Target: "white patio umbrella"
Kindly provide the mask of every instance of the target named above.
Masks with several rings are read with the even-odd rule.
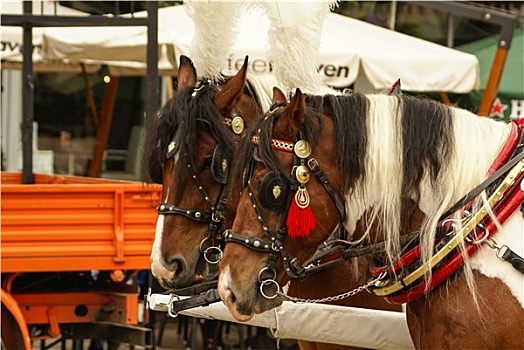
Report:
[[[119,26],[117,27],[93,27],[71,28],[46,28],[43,34],[43,54],[46,58],[76,62],[107,65],[111,75],[144,75],[146,70],[147,44],[147,28],[143,26]],[[160,75],[176,75],[177,65],[175,51],[175,30],[171,26],[172,20],[164,16],[162,21],[159,17],[158,34],[158,67]],[[136,17],[147,17],[147,11],[139,11],[132,16]],[[177,51],[182,51],[177,46]]]
[[[1,44],[0,56],[2,63],[2,69],[21,69],[23,41],[23,31],[22,27],[14,26],[1,26]],[[70,64],[66,61],[50,59],[44,59],[42,55],[42,33],[45,28],[35,27],[32,31],[34,48],[33,53],[33,68],[35,72],[80,72],[81,68],[78,63]],[[58,4],[58,2],[46,1],[33,1],[33,15],[61,16],[86,16],[87,14]],[[23,15],[23,7],[22,0],[8,0],[0,2],[0,10],[1,14],[18,15]],[[86,69],[90,72],[96,71],[100,65],[87,65]]]
[[[334,87],[345,87],[355,83],[377,90],[388,89],[399,77],[402,81],[402,89],[409,91],[441,91],[457,93],[466,93],[480,86],[478,61],[475,56],[331,12],[324,22],[321,39],[319,69],[325,83]],[[76,60],[92,63],[110,64],[115,73],[125,74],[126,61],[134,61],[138,68],[145,68],[147,32],[145,28],[133,28],[122,27],[98,29],[88,28],[54,29],[44,30],[43,54],[45,58]],[[254,9],[241,15],[237,28],[238,33],[236,42],[223,66],[227,70],[236,71],[241,65],[246,54],[250,56],[250,73],[269,73],[272,65],[265,59],[268,46],[267,34],[269,23],[267,17],[260,10]],[[175,75],[178,58],[181,54],[191,56],[190,47],[193,36],[194,26],[183,5],[159,9],[159,70]]]

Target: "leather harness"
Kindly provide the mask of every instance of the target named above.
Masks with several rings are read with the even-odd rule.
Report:
[[[368,289],[378,295],[386,296],[389,302],[402,303],[415,299],[426,293],[447,278],[463,264],[463,254],[458,247],[461,241],[467,238],[478,225],[486,227],[484,240],[496,231],[496,225],[488,218],[487,209],[476,213],[460,233],[449,234],[449,228],[441,227],[436,234],[437,244],[434,246],[438,249],[430,262],[419,267],[420,247],[416,246],[395,261],[392,266],[378,268],[370,266],[370,273],[374,278],[383,275],[382,279]],[[384,251],[385,242],[374,243],[369,245],[349,244],[336,238],[332,240],[334,244],[319,252],[306,267],[283,249],[282,243],[286,236],[285,220],[288,212],[292,194],[298,185],[292,173],[289,178],[291,187],[278,231],[272,233],[263,219],[256,203],[250,181],[247,182],[247,189],[252,205],[270,243],[259,238],[242,236],[229,229],[224,235],[225,241],[240,244],[256,251],[269,253],[266,267],[259,273],[260,289],[264,296],[263,287],[275,282],[271,280],[277,276],[273,266],[280,255],[285,269],[290,278],[303,278],[350,258]],[[524,199],[524,185],[520,184],[524,175],[524,133],[513,123],[509,139],[500,155],[488,172],[490,176],[456,203],[441,218],[441,222],[470,202],[489,186],[501,181],[502,177],[506,176],[488,202],[502,224]],[[308,158],[307,165],[323,185],[338,209],[340,216],[340,222],[331,237],[344,237],[347,233],[343,227],[345,212],[343,203],[331,186],[327,178],[314,158]],[[524,273],[524,260],[505,245],[505,249],[497,256],[509,262],[519,271]],[[292,152],[293,143],[272,138],[272,147],[279,151]],[[418,239],[418,233],[404,235],[401,243],[404,248],[412,247]],[[480,246],[480,242],[474,240],[465,244],[465,252],[468,256],[474,253]],[[428,284],[423,278],[430,269],[434,269],[432,281]],[[258,137],[254,136],[252,141],[255,146],[259,143]],[[249,168],[253,167],[254,159],[252,159]],[[441,237],[453,237],[442,241]],[[296,155],[294,165],[298,164]],[[417,266],[407,268],[413,263]]]

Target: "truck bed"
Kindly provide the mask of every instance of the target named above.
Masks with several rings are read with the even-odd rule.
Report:
[[[154,237],[157,214],[156,210],[161,194],[161,186],[135,182],[71,176],[35,174],[35,184],[21,184],[21,173],[11,172],[1,172],[1,273],[24,272],[48,272],[90,270],[123,270],[150,269],[149,257]]]

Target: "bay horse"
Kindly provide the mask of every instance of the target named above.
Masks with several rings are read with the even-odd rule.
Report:
[[[152,181],[163,184],[162,201],[158,208],[159,214],[151,256],[151,270],[153,275],[165,289],[182,288],[203,280],[208,274],[208,267],[201,252],[214,245],[223,228],[224,195],[227,191],[226,184],[235,144],[246,125],[250,125],[256,116],[261,114],[260,104],[268,105],[262,88],[258,88],[258,94],[246,84],[247,74],[247,56],[242,68],[231,78],[220,84],[197,79],[196,69],[189,57],[181,56],[178,74],[178,88],[172,99],[166,103],[147,128],[145,157],[146,169]],[[216,252],[212,247],[208,259],[213,259]]]
[[[162,202],[159,206],[159,217],[151,257],[151,271],[163,288],[170,290],[186,287],[214,279],[209,267],[219,259],[221,232],[213,231],[213,236],[209,236],[211,211],[220,207],[221,230],[230,225],[235,214],[236,203],[224,207],[222,191],[227,190],[223,175],[216,174],[213,166],[221,166],[223,157],[229,161],[228,168],[235,160],[234,155],[239,136],[246,133],[243,128],[233,129],[235,117],[242,117],[246,127],[252,125],[263,109],[267,110],[271,101],[266,101],[265,92],[268,84],[275,84],[270,78],[263,82],[250,79],[251,86],[261,85],[254,92],[246,88],[247,62],[235,76],[222,85],[198,83],[196,69],[189,58],[181,56],[178,74],[178,89],[173,98],[163,107],[158,116],[147,129],[147,149],[145,156],[149,178],[163,184]],[[362,271],[363,263],[356,268],[353,262],[349,261],[329,269],[326,273],[314,275],[304,282],[295,281],[288,286],[290,294],[306,298],[314,298],[323,291],[322,286],[327,285],[326,281],[337,279],[339,275],[352,271],[351,277],[330,290],[340,294],[357,286],[364,275],[353,271]],[[376,309],[401,311],[399,306],[390,304],[377,297],[358,298],[344,299],[331,303]],[[299,341],[300,349],[351,349],[355,348],[336,345]],[[280,90],[274,90],[280,92],[273,99],[286,100]],[[221,149],[222,157],[217,155],[217,147]],[[216,203],[210,206],[207,202]]]
[[[303,273],[304,263],[317,252],[317,247],[342,226],[346,230],[349,252],[378,247],[383,249],[366,253],[379,261],[369,267],[369,277],[363,288],[392,302],[407,302],[407,321],[415,348],[476,349],[515,349],[524,347],[524,262],[521,257],[524,252],[522,203],[524,199],[523,170],[524,145],[517,126],[479,117],[465,110],[446,106],[430,100],[403,95],[395,96],[354,94],[350,96],[306,96],[298,89],[289,103],[275,104],[266,115],[249,130],[237,154],[233,179],[241,179],[232,184],[231,193],[241,193],[232,229],[224,233],[226,244],[220,265],[218,287],[221,298],[233,316],[240,321],[248,321],[253,315],[276,307],[287,297],[279,291],[288,279]],[[425,215],[417,233],[410,234],[402,228],[415,220],[413,205]],[[362,233],[354,229],[359,218],[365,221],[366,230]]]

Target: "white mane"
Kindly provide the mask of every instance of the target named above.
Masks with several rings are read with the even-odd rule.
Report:
[[[380,95],[367,96],[370,102],[368,121],[368,149],[366,157],[366,176],[353,192],[346,195],[346,210],[348,217],[345,225],[349,232],[354,232],[356,223],[368,208],[372,208],[368,228],[373,223],[378,224],[380,231],[385,232],[388,243],[387,252],[391,259],[399,250],[399,238],[401,234],[401,212],[402,182],[403,164],[401,112],[397,113],[399,100]],[[421,228],[421,241],[423,261],[427,261],[432,254],[434,233],[437,227],[438,220],[444,212],[469,191],[485,179],[489,168],[499,153],[507,139],[510,131],[510,126],[487,118],[481,118],[465,110],[453,108],[453,137],[455,144],[455,149],[450,159],[444,159],[436,181],[432,183],[427,172],[422,179],[421,193],[419,207],[427,217]]]

